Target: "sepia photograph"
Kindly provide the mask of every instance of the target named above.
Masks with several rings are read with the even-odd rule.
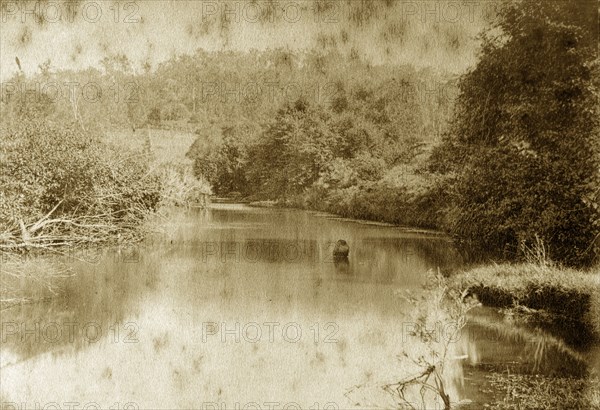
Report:
[[[600,2],[596,0],[0,0],[0,410],[301,410],[392,409],[407,410],[600,410]]]

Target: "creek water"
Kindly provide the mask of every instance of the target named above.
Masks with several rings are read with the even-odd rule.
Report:
[[[463,263],[449,240],[441,235],[413,232],[395,227],[349,221],[303,211],[253,208],[243,205],[214,204],[206,210],[172,211],[160,224],[160,231],[139,245],[101,251],[68,263],[77,275],[65,282],[62,293],[46,302],[7,309],[2,312],[2,344],[0,350],[0,393],[3,409],[60,408],[162,409],[285,408],[337,409],[393,406],[393,398],[380,387],[411,376],[398,356],[404,351],[419,352],[419,341],[409,337],[412,305],[400,293],[418,294],[432,270],[450,271]],[[549,333],[510,324],[492,310],[479,309],[454,345],[453,356],[444,369],[446,389],[453,401],[468,400],[481,404],[492,397],[480,387],[487,372],[518,368],[521,372],[583,376],[600,371],[600,356],[598,347],[575,348]],[[337,239],[347,240],[351,252],[347,261],[333,261],[332,250]],[[434,394],[426,406],[442,408]]]

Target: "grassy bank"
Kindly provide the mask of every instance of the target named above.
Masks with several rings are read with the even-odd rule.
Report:
[[[600,269],[585,271],[565,268],[541,262],[492,264],[469,268],[450,276],[446,282],[451,289],[460,289],[476,297],[482,305],[499,309],[507,321],[502,324],[476,316],[468,319],[477,325],[496,329],[503,338],[513,339],[539,346],[551,344],[560,352],[581,361],[583,368],[586,359],[578,352],[600,339]],[[528,374],[512,369],[498,369],[485,375],[480,391],[492,392],[493,399],[486,404],[486,408],[498,410],[557,408],[580,409],[600,409],[600,385],[597,374],[593,373],[583,377],[558,375]]]
[[[584,333],[578,335],[578,339],[583,343],[600,338],[600,270],[583,271],[533,263],[522,263],[520,264],[498,264],[476,267],[452,276],[449,280],[451,286],[461,289],[467,289],[478,298],[482,305],[505,309],[505,312],[523,320],[544,322],[549,325],[558,324],[562,330],[569,329]]]

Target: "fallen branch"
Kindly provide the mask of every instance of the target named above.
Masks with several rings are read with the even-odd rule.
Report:
[[[30,224],[29,233],[33,233],[45,225],[41,224],[52,215],[56,209],[64,202],[61,199],[55,207],[42,218],[35,223],[31,225]]]

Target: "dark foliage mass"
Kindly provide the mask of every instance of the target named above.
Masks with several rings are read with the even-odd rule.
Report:
[[[438,200],[437,177],[426,172],[425,167],[428,152],[450,117],[455,85],[449,77],[426,71],[417,71],[409,67],[372,67],[358,60],[346,60],[337,55],[307,55],[303,63],[279,59],[280,53],[265,56],[271,67],[285,62],[285,70],[278,70],[286,80],[283,84],[322,84],[320,99],[315,97],[315,88],[306,87],[302,93],[277,100],[261,99],[262,108],[248,116],[236,116],[221,125],[218,118],[198,131],[198,139],[188,154],[194,160],[196,172],[207,178],[213,185],[218,195],[236,195],[259,200],[277,200],[284,204],[334,212],[346,216],[386,221],[409,225],[436,227],[442,216],[427,205]]]
[[[436,170],[453,176],[447,180],[455,194],[451,207],[450,230],[462,240],[465,248],[506,257],[518,256],[537,243],[544,243],[549,257],[553,260],[575,265],[587,265],[594,259],[593,243],[600,230],[598,199],[598,106],[597,24],[593,3],[590,10],[581,10],[578,2],[553,2],[527,1],[503,10],[495,26],[485,33],[479,65],[462,78],[453,124],[443,143],[435,152],[433,164]]]

